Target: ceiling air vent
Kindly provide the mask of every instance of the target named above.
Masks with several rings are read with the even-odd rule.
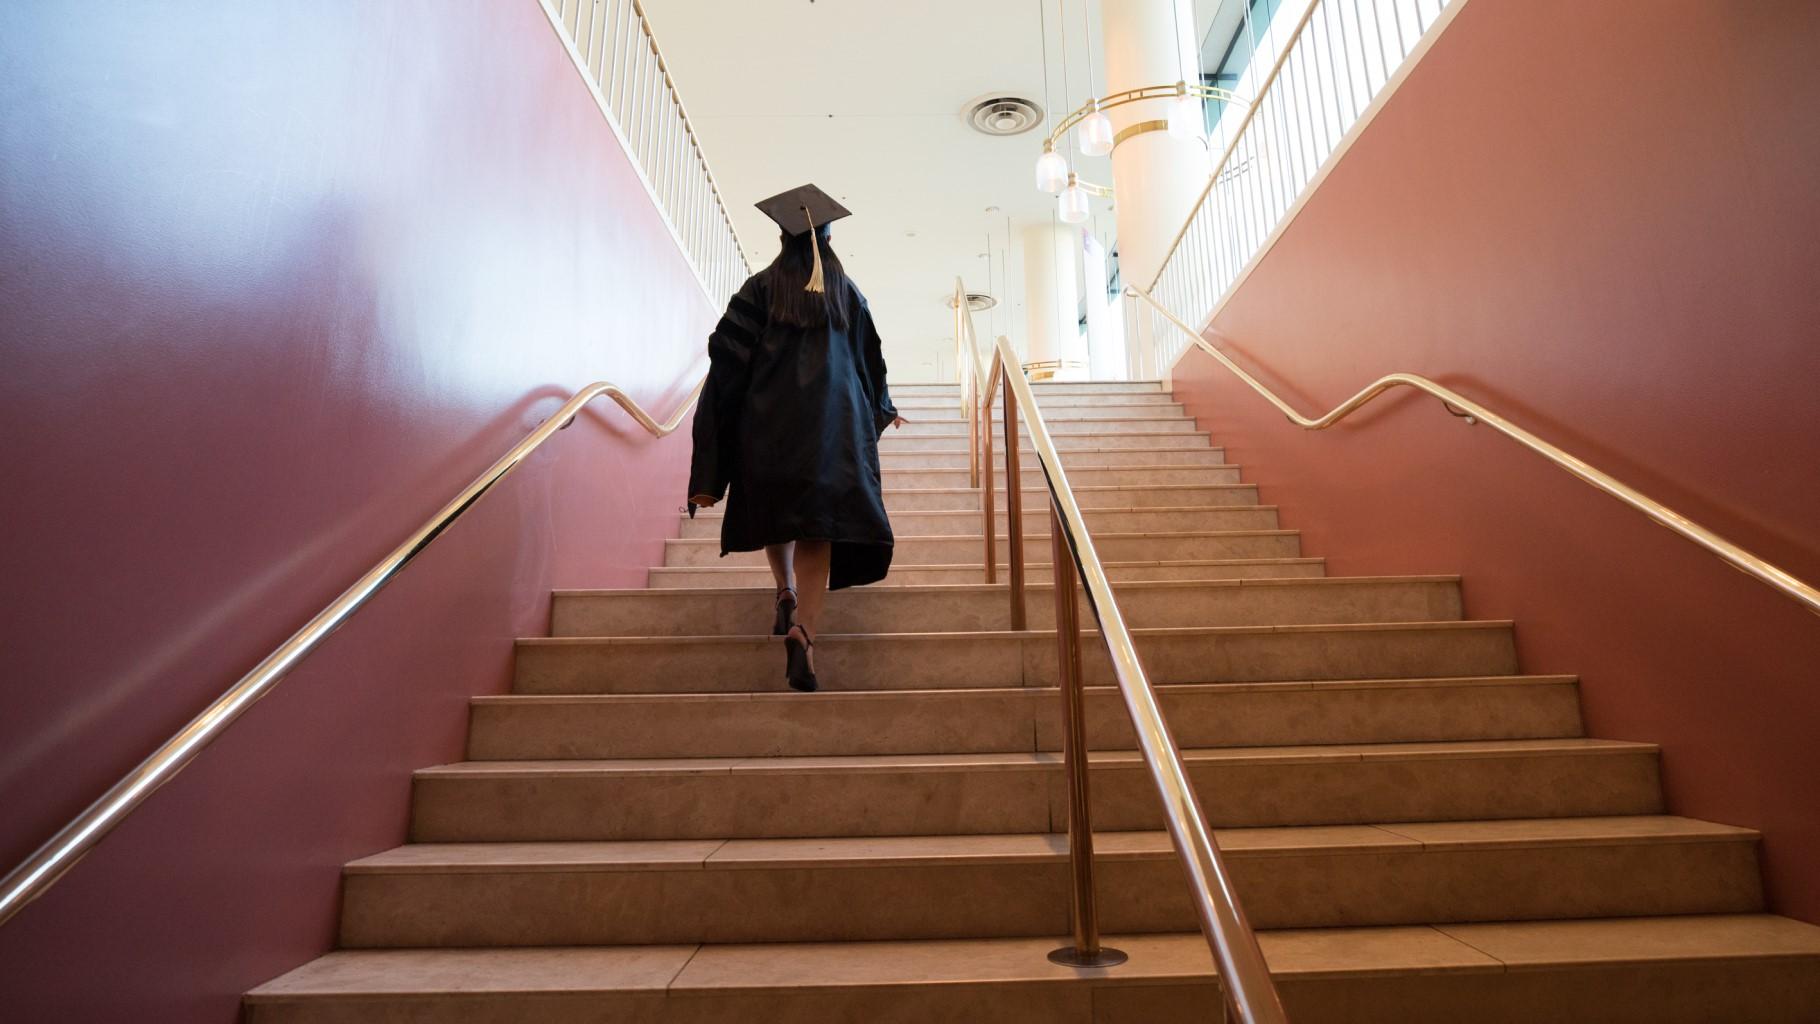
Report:
[[[1041,123],[1043,116],[1042,108],[1031,100],[1011,95],[989,94],[969,103],[963,113],[964,119],[975,130],[990,136],[1010,136],[1024,133]]]
[[[997,305],[997,299],[989,294],[969,292],[967,296],[967,303],[970,310],[978,312],[990,309]],[[946,299],[946,306],[951,309],[955,306],[954,297],[951,293]]]

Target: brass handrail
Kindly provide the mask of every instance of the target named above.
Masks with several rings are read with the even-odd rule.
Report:
[[[1809,611],[1820,615],[1820,590],[1568,452],[1540,438],[1479,403],[1425,377],[1408,373],[1390,373],[1376,380],[1328,412],[1315,418],[1304,416],[1139,287],[1129,285],[1125,294],[1142,299],[1190,337],[1193,342],[1298,426],[1308,430],[1326,430],[1386,391],[1407,386],[1435,397],[1470,423],[1486,424],[1584,482],[1639,511],[1653,521],[1706,549],[1729,565],[1803,605]]]
[[[1051,959],[1070,965],[1109,966],[1124,961],[1124,954],[1100,946],[1095,908],[1087,751],[1074,586],[1063,567],[1064,556],[1072,562],[1109,652],[1117,685],[1136,732],[1139,749],[1159,795],[1172,843],[1189,876],[1190,894],[1217,970],[1230,1018],[1248,1024],[1286,1024],[1287,1018],[1252,929],[1237,901],[1236,891],[1145,672],[1031,386],[1006,337],[997,339],[986,387],[973,413],[991,427],[991,402],[1001,381],[1005,386],[1004,434],[1007,451],[1008,541],[1012,551],[1011,584],[1014,628],[1023,628],[1023,586],[1021,478],[1017,477],[1018,411],[1021,407],[1051,498],[1052,574],[1057,617],[1058,675],[1064,710],[1064,763],[1070,796],[1069,830],[1073,945],[1052,952]],[[983,504],[989,511],[993,466],[987,458],[981,485]],[[985,521],[988,566],[993,565],[992,545],[996,525],[990,510]]]
[[[617,385],[599,381],[578,391],[553,414],[466,487],[365,574],[0,881],[0,926],[50,887],[154,791],[174,777],[209,744],[407,566],[482,497],[558,431],[566,429],[580,410],[598,397],[610,397],[642,427],[659,439],[673,432],[699,399],[706,382],[705,373],[674,413],[660,424]]]

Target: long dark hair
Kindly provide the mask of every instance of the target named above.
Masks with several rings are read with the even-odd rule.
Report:
[[[770,298],[769,316],[776,321],[796,327],[814,327],[829,324],[843,329],[847,326],[846,303],[847,278],[841,263],[829,244],[829,226],[820,224],[813,233],[805,232],[794,236],[782,232],[780,253],[767,269]],[[812,236],[819,240],[823,271],[824,291],[818,293],[805,290],[812,272],[814,256],[811,246]]]

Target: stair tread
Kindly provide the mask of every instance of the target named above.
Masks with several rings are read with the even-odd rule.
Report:
[[[305,999],[447,993],[494,994],[525,992],[774,992],[932,984],[1135,983],[1211,977],[1211,958],[1200,934],[1108,936],[1105,942],[1132,955],[1130,961],[1112,972],[1060,967],[1045,959],[1060,938],[956,939],[910,941],[436,950],[370,950],[333,952],[254,989],[246,998],[253,1004]],[[1766,959],[1820,959],[1820,927],[1767,913],[1430,926],[1306,929],[1261,932],[1258,939],[1274,976],[1306,979],[1368,975],[1464,973]]]
[[[1237,506],[1156,506],[1105,508],[1081,508],[1085,514],[1136,513],[1151,514],[1170,513],[1203,513],[1211,511],[1229,513],[1280,512],[1279,506],[1267,504]],[[889,512],[889,519],[936,517],[971,516],[977,519],[983,514],[980,509],[909,509]],[[682,516],[683,518],[724,519],[724,512],[699,511],[694,517]],[[1047,513],[1047,508],[1024,509],[1025,516],[1035,516]],[[995,509],[996,514],[1002,516],[1007,511],[1001,506]],[[1118,467],[1123,468],[1143,468],[1139,467]],[[1214,466],[1206,468],[1222,468]]]
[[[1215,489],[1254,490],[1259,486],[1254,483],[1210,483],[1180,484],[1165,483],[1145,484],[1079,485],[1071,488],[1077,495],[1110,492],[1135,491],[1177,491]],[[937,494],[979,494],[979,487],[914,488],[886,487],[881,489],[885,495],[902,494],[930,495]],[[1023,493],[1047,493],[1047,487],[1026,487],[1021,489]],[[1101,510],[1093,506],[1082,505],[1083,511]],[[920,470],[916,472],[955,472],[939,470],[926,471]]]
[[[934,753],[882,755],[814,755],[663,758],[463,761],[417,769],[418,778],[506,778],[604,776],[632,774],[673,775],[832,771],[849,772],[1023,770],[1049,771],[1061,765],[1061,753],[1053,751]],[[1505,757],[1544,754],[1597,755],[1655,753],[1659,747],[1652,743],[1582,737],[1518,739],[1183,749],[1182,756],[1189,763],[1243,762],[1250,764],[1326,763],[1371,760],[1419,760]],[[1092,751],[1088,757],[1094,766],[1110,768],[1139,765],[1142,757],[1134,751]]]
[[[1153,590],[1314,586],[1319,587],[1395,584],[1460,583],[1459,575],[1433,574],[1396,576],[1345,576],[1245,579],[1219,578],[1206,579],[1115,581],[1116,590]],[[771,587],[692,587],[657,590],[648,588],[577,588],[552,590],[553,596],[566,598],[585,597],[650,597],[678,599],[694,596],[771,594]],[[960,584],[908,584],[890,589],[891,594],[994,592],[1008,591],[1008,583],[981,583]],[[1029,583],[1032,588],[1050,589],[1049,582]],[[1171,561],[1167,564],[1221,564]],[[1266,561],[1307,561],[1303,559],[1267,559]]]
[[[1094,446],[1092,447],[1072,447],[1059,452],[1065,459],[1068,455],[1087,453],[1094,454],[1119,453],[1193,451],[1198,449],[1160,449],[1152,447],[1134,446]],[[971,453],[966,447],[949,449],[925,449],[914,452],[884,453],[889,454],[945,455],[966,456]],[[1020,445],[1020,454],[1035,451],[1031,445]],[[1002,458],[1004,450],[995,444],[995,455]],[[1169,436],[1182,436],[1173,433]]]
[[[1123,532],[1099,531],[1093,535],[1096,542],[1132,539],[1201,537],[1218,538],[1261,536],[1297,536],[1302,531],[1289,529],[1243,529],[1239,530],[1157,531]],[[927,542],[973,540],[979,539],[979,534],[931,534],[896,538],[900,545],[909,541]],[[667,538],[665,544],[718,545],[722,539],[718,537]],[[1025,536],[1048,537],[1048,530],[1044,528],[1039,530],[1026,530]]]
[[[881,445],[888,445],[892,440],[900,438],[924,438],[941,437],[966,438],[965,421],[955,420],[955,424],[959,429],[955,432],[931,432],[913,435],[887,434],[881,441]],[[1174,437],[1198,436],[1211,437],[1211,431],[1122,431],[1119,435],[1124,438],[1165,436]],[[1051,435],[1070,436],[1078,436],[1090,433],[1086,431],[1067,431],[1055,430],[1052,425]],[[1079,420],[1067,420],[1068,423],[1083,422]],[[1116,420],[1120,422],[1133,422],[1133,420]],[[1182,417],[1167,417],[1172,420]]]
[[[1234,626],[1188,626],[1135,628],[1128,631],[1134,638],[1173,636],[1356,632],[1425,630],[1436,631],[1508,630],[1515,624],[1510,620],[1483,619],[1314,624],[1277,624]],[[775,643],[778,639],[766,634],[737,635],[618,636],[614,637],[529,637],[516,640],[521,647],[558,647]],[[1020,631],[958,631],[954,632],[819,634],[815,639],[817,644],[882,639],[901,641],[920,639],[944,642],[953,642],[970,639],[998,639],[1053,635],[1054,629]],[[1098,629],[1082,628],[1082,637],[1098,638]]]
[[[833,867],[912,866],[963,863],[1051,863],[1068,858],[1066,833],[821,838],[755,838],[657,841],[444,843],[409,844],[353,861],[344,869],[351,874],[368,874]],[[1286,853],[1329,853],[1692,842],[1753,842],[1760,837],[1755,830],[1669,815],[1600,816],[1596,817],[1362,825],[1331,825],[1215,829],[1215,837],[1223,852],[1237,857]],[[1168,859],[1176,856],[1168,833],[1158,830],[1097,833],[1094,839],[1096,860]]]
[[[1268,557],[1226,559],[1179,559],[1103,561],[1103,565],[1110,570],[1116,568],[1177,566],[1287,565],[1321,563],[1326,562],[1324,556]],[[704,566],[654,566],[648,571],[664,573],[741,573],[751,571],[749,567],[708,565]],[[983,571],[982,566],[973,563],[943,565],[931,564],[908,566],[894,566],[892,572],[919,572],[964,569]]]
[[[1038,686],[885,690],[825,690],[809,693],[774,691],[734,691],[658,693],[498,694],[471,696],[470,703],[477,705],[619,705],[763,701],[787,704],[808,704],[832,702],[892,701],[912,698],[955,700],[1016,697],[1036,701],[1056,701],[1058,690],[1054,685]],[[1424,677],[1401,679],[1323,680],[1166,684],[1166,694],[1335,691],[1370,689],[1411,689],[1472,686],[1570,685],[1578,681],[1577,675],[1536,675]],[[1116,694],[1116,687],[1088,685],[1083,690],[1089,697]]]

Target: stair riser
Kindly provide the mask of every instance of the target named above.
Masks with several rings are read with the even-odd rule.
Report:
[[[1052,434],[1097,437],[1127,433],[1196,433],[1199,429],[1194,419],[1180,416],[1152,416],[1139,417],[1066,418],[1047,421]],[[965,424],[957,418],[952,420],[910,421],[903,426],[888,429],[889,435],[911,437],[937,435],[965,434]],[[1020,419],[1020,432],[1028,435],[1028,424]]]
[[[1065,451],[1110,447],[1170,449],[1206,449],[1211,443],[1210,434],[1203,432],[1170,431],[1159,433],[1122,433],[1110,440],[1097,432],[1052,434],[1058,451]],[[969,443],[968,435],[964,430],[932,431],[911,435],[898,431],[890,431],[878,441],[881,453],[966,449]],[[1024,447],[1031,446],[1026,436]],[[995,448],[1002,447],[995,438]]]
[[[1021,984],[942,984],[916,987],[835,984],[828,987],[759,992],[676,987],[669,992],[550,992],[533,995],[450,991],[427,995],[370,994],[249,1003],[247,1024],[514,1024],[531,1018],[542,1024],[723,1024],[731,1021],[794,1024],[864,1021],[874,1024],[920,1024],[927,1021],[988,1021],[1003,1024],[1204,1024],[1218,1017],[1219,986],[1185,975],[1165,981],[1133,984],[1072,977]],[[1418,969],[1332,977],[1315,974],[1278,975],[1277,982],[1288,1016],[1298,1024],[1358,1024],[1381,1021],[1415,1024],[1534,1024],[1538,1021],[1600,1021],[1606,1024],[1692,1024],[1806,1021],[1820,1001],[1820,973],[1809,958],[1708,961],[1680,960],[1594,967],[1487,968],[1449,973]],[[1141,935],[1122,942],[1114,935],[1108,944],[1143,947]]]
[[[1459,586],[1453,581],[1383,581],[1295,586],[1122,587],[1116,591],[1122,613],[1133,628],[1243,625],[1447,621],[1460,618]],[[559,637],[748,635],[768,633],[773,619],[774,593],[768,588],[753,592],[558,594],[553,601],[551,635]],[[1003,631],[1011,628],[1008,588],[917,591],[858,588],[832,596],[824,610],[820,631],[829,634]],[[1029,587],[1025,602],[1029,628],[1053,628],[1054,595],[1051,587]]]
[[[472,760],[869,755],[933,753],[1003,753],[1061,749],[1060,691],[1047,688],[1015,690],[808,697],[796,694],[583,703],[555,699],[552,703],[490,702],[483,697],[472,709],[468,756]],[[1335,689],[1252,689],[1233,686],[1161,688],[1160,698],[1176,743],[1189,748],[1577,737],[1581,731],[1576,687],[1568,682],[1499,685],[1422,685]],[[1095,749],[1133,749],[1136,741],[1122,699],[1113,691],[1095,689],[1086,695],[1088,742]]]
[[[513,946],[841,941],[1041,936],[1068,932],[1070,876],[1065,857],[1038,863],[970,864],[963,861],[918,865],[716,866],[630,871],[547,870],[522,872],[349,874],[345,877],[341,940],[344,947]],[[1228,851],[1225,857],[1253,928],[1357,927],[1439,922],[1753,912],[1762,910],[1754,841],[1724,841],[1429,850],[1413,845],[1378,850]],[[1103,929],[1127,933],[1191,931],[1199,925],[1175,856],[1098,857],[1095,881]]]
[[[1598,1022],[1605,1024],[1795,1024],[1814,1020],[1812,1008],[1820,1005],[1820,969],[1808,958],[1707,961],[1671,959],[1653,963],[1552,966],[1447,974],[1407,971],[1383,977],[1354,976],[1286,980],[1278,984],[1288,1015],[1297,1023],[1393,1021],[1403,1024],[1535,1024],[1540,1021]],[[1186,1024],[1205,1020],[1205,997],[1212,985],[1159,988],[1143,1008],[1145,1024]],[[766,1017],[770,1020],[791,1021],[787,1016]]]
[[[1224,449],[1215,447],[1188,449],[1146,449],[1129,451],[1063,450],[1063,466],[1069,470],[1150,465],[1158,463],[1215,466],[1226,465]],[[968,452],[963,451],[887,452],[881,454],[881,467],[885,470],[927,470],[932,469],[967,470],[971,464]],[[994,459],[995,473],[1003,473],[1004,460],[1003,451],[995,446]],[[1035,450],[1025,447],[1020,457],[1034,466],[1036,458]]]
[[[1149,533],[1193,531],[1276,530],[1279,526],[1275,507],[1216,507],[1160,510],[1087,510],[1086,524],[1091,533]],[[955,510],[923,515],[890,515],[895,537],[980,535],[983,527],[981,511]],[[722,515],[699,515],[693,519],[682,517],[678,536],[685,538],[708,538],[721,536]],[[1046,503],[1034,504],[1023,515],[1026,536],[1047,542],[1051,516]],[[995,520],[999,535],[1004,536],[1008,519],[1001,506]]]
[[[1510,629],[1476,624],[1466,628],[1399,626],[1376,629],[1137,634],[1137,649],[1152,683],[1255,682],[1290,680],[1387,679],[1511,675],[1517,670]],[[522,693],[763,692],[782,688],[783,640],[765,640],[620,642],[595,641],[519,642],[516,659],[516,691]],[[824,686],[835,690],[998,688],[1055,684],[1056,642],[1051,634],[889,635],[850,639],[825,633],[817,642],[815,662]],[[1081,647],[1087,685],[1113,685],[1110,664],[1102,642],[1086,636]]]
[[[1073,484],[1077,499],[1084,509],[1096,510],[1118,508],[1254,506],[1259,503],[1257,486],[1249,484],[1226,484],[1205,486],[1179,485],[1164,487],[1085,487]],[[911,511],[979,511],[981,506],[980,490],[963,487],[907,489],[887,487],[882,494],[889,514]],[[1050,500],[1046,487],[1038,483],[1021,491],[1026,508],[1045,508]],[[995,508],[1005,508],[1006,490],[1001,486],[995,488]]]
[[[418,774],[413,789],[412,842],[552,841],[1042,833],[1065,829],[1068,796],[1059,763],[1038,766],[794,770],[784,765],[669,773],[639,772],[483,777]],[[1208,821],[1213,827],[1238,827],[1560,817],[1662,813],[1655,754],[1536,752],[1519,755],[1466,758],[1384,757],[1259,764],[1189,759],[1188,770]],[[1161,829],[1163,816],[1148,772],[1140,766],[1094,766],[1090,786],[1095,828],[1106,831]]]
[[[1174,466],[1164,454],[1148,465],[1105,468],[1064,469],[1071,486],[1126,486],[1240,484],[1240,468],[1236,466]],[[964,488],[972,486],[967,470],[884,470],[881,475],[883,487],[894,489],[937,488]],[[1045,477],[1039,465],[1020,466],[1024,490],[1046,489]],[[994,481],[998,492],[1004,492],[1005,476],[995,472]]]
[[[1109,565],[1106,571],[1113,582],[1159,580],[1320,578],[1325,574],[1321,559],[1237,562],[1220,565],[1175,564]],[[768,569],[754,567],[725,569],[712,567],[660,568],[649,573],[648,586],[654,589],[710,587],[769,587],[774,584]],[[873,587],[885,588],[903,585],[948,585],[981,583],[983,576],[980,566],[919,567],[896,564],[888,577]],[[1048,565],[1027,566],[1027,581],[1048,583],[1050,576]],[[1001,581],[1008,570],[1001,564]]]
[[[1106,535],[1094,538],[1102,561],[1151,561],[1299,557],[1299,535],[1291,532],[1240,532],[1223,534],[1162,534],[1135,536]],[[893,565],[979,565],[984,566],[984,541],[978,538],[906,537],[895,540]],[[666,566],[766,566],[764,551],[734,552],[721,557],[718,538],[667,540],[665,547]],[[1048,564],[1052,548],[1045,534],[1026,542],[1025,558],[1030,563]]]

